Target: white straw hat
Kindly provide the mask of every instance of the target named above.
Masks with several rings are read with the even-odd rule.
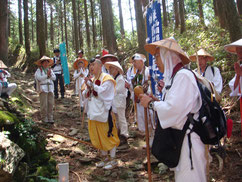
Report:
[[[141,61],[146,62],[146,56],[142,54],[138,53],[135,53],[131,58],[133,61],[138,60],[143,60]]]
[[[242,47],[242,39],[240,39],[230,44],[224,46],[224,49],[228,52],[233,53],[231,54],[236,54],[236,47]]]
[[[109,70],[110,65],[111,66],[116,67],[119,71],[120,74],[123,74],[123,70],[122,67],[118,61],[115,61],[111,62],[106,62],[104,65],[107,70]]]

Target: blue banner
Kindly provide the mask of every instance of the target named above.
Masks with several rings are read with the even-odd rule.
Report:
[[[64,42],[59,45],[60,53],[60,57],[63,70],[64,78],[64,82],[66,85],[70,84],[70,76],[68,66],[66,52],[66,47]]]
[[[146,20],[147,28],[147,43],[150,43],[158,41],[163,39],[162,33],[162,29],[161,10],[161,5],[159,2],[155,1],[147,8]],[[155,63],[155,58],[150,53],[149,55],[149,68],[150,72],[152,89],[153,93],[156,97],[160,97],[161,96],[158,90],[156,85],[159,80],[162,79],[162,75],[163,75],[158,69]]]

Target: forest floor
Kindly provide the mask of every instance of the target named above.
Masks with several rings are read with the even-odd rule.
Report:
[[[70,177],[70,182],[87,181],[128,181],[148,181],[148,178],[145,161],[146,155],[146,151],[143,147],[145,143],[144,136],[138,132],[137,128],[133,126],[133,115],[128,113],[128,118],[130,137],[128,140],[130,148],[123,150],[118,150],[117,152],[118,166],[111,170],[105,170],[101,168],[96,168],[94,164],[100,160],[97,150],[91,147],[50,132],[42,131],[43,136],[45,136],[48,143],[46,149],[51,152],[52,156],[56,159],[57,163],[69,163]],[[33,87],[34,82],[33,74],[25,74],[15,70],[12,74],[13,80],[18,84],[18,88],[22,90],[22,94],[29,99],[32,108],[29,114],[38,125],[56,132],[69,136],[73,130],[78,129],[75,135],[71,137],[88,142],[90,142],[87,126],[87,118],[85,117],[83,129],[80,117],[80,109],[78,103],[78,97],[73,96],[74,90],[74,83],[71,82],[70,86],[66,88],[65,98],[55,100],[54,118],[55,122],[54,124],[44,124],[40,121],[39,104],[39,98]],[[231,114],[234,122],[232,137],[225,140],[225,154],[215,152],[211,153],[213,159],[210,165],[209,181],[228,182],[242,181],[242,145],[240,124],[239,121],[240,119],[238,111]],[[152,156],[152,175],[153,181],[174,181],[173,172],[168,169],[162,174],[158,173],[160,172],[157,161]],[[219,166],[219,157],[223,158],[223,167]]]

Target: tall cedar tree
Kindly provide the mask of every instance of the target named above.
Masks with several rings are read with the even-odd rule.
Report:
[[[184,11],[185,13],[184,8],[184,0],[179,0],[179,11],[181,24],[181,28],[180,33],[182,34],[185,30],[185,15]]]
[[[91,48],[90,45],[91,47],[90,42],[90,37],[89,24],[88,13],[87,0],[84,0],[84,4],[85,18],[86,33],[86,38],[88,49],[88,50]]]
[[[204,19],[203,8],[201,0],[196,1],[198,2],[198,6],[199,12],[200,23],[203,25],[205,25]]]
[[[0,45],[0,60],[4,61],[8,66],[7,60],[8,56],[8,0],[1,0],[0,13]]]
[[[49,4],[50,8],[50,38],[52,46],[54,47],[54,32],[53,17],[53,8],[52,4]]]
[[[77,55],[79,47],[78,42],[78,31],[77,22],[76,7],[76,1],[74,0],[72,0],[72,7],[73,13],[74,25],[74,29],[73,34],[74,32],[75,47],[75,51]]]
[[[219,20],[219,25],[220,23],[221,28],[226,28],[226,21],[225,21],[226,19],[225,14],[223,9],[220,8],[224,6],[224,5],[220,3],[220,0],[214,0],[214,5],[215,15],[217,15]]]
[[[19,42],[22,46],[23,44],[23,40],[22,25],[22,0],[18,0],[18,7],[19,21]]]
[[[81,50],[83,47],[83,38],[82,23],[83,19],[81,18],[84,16],[81,16],[81,10],[84,8],[80,7],[80,0],[78,0],[78,4],[77,2],[78,8],[78,31],[79,29],[78,33],[79,43]]]
[[[100,0],[101,7],[102,21],[104,45],[108,49],[110,53],[114,53],[118,50],[115,33],[114,32],[114,27],[113,18],[112,5],[111,0]]]
[[[123,39],[124,37],[125,39],[125,33],[124,29],[123,18],[122,9],[121,0],[118,0],[119,14],[120,24],[120,28],[121,30],[120,31]]]
[[[167,15],[166,6],[166,0],[162,0],[163,16],[163,24],[166,28],[168,25]]]
[[[8,22],[8,37],[11,37],[11,29],[10,24],[11,26],[10,21],[11,17],[10,19],[11,16],[10,14],[11,14],[10,4],[10,0],[8,0],[8,17],[9,15]]]
[[[174,5],[173,3],[174,8],[175,20],[175,29],[177,29],[180,23],[179,15],[178,4],[178,0],[174,0]]]
[[[44,0],[44,11],[45,19],[44,20],[45,24],[44,22],[45,26],[45,38],[47,44],[48,34],[48,32],[47,28],[48,30],[47,16],[47,11],[46,4],[46,0]]]
[[[36,20],[37,27],[36,25],[37,38],[38,48],[39,46],[40,57],[41,57],[46,54],[45,37],[44,26],[44,22],[43,5],[43,0],[36,0],[36,18],[37,22]]]
[[[28,12],[28,0],[23,0],[24,12],[24,30],[25,42],[25,46],[27,57],[31,56],[30,55],[30,48],[29,33],[29,27]]]
[[[68,38],[67,25],[66,10],[66,0],[63,0],[64,6],[63,4],[64,8],[64,20],[65,34],[65,39],[66,45],[67,55],[68,53],[68,47],[69,49]]]
[[[142,5],[140,0],[134,0],[135,11],[136,19],[137,31],[138,37],[138,41],[139,53],[146,54],[146,52],[144,48],[144,46],[146,42],[146,38],[145,23],[143,18]]]
[[[61,41],[64,42],[64,33],[63,20],[63,14],[62,1],[60,1],[60,7],[59,11],[60,15],[60,22],[61,28],[60,26],[61,30]]]
[[[131,23],[132,31],[132,35],[134,38],[134,30],[133,19],[132,12],[131,1],[129,0],[129,7],[130,15],[131,19],[130,17]]]
[[[237,0],[237,4],[238,12],[240,16],[241,19],[242,17],[242,0]]]
[[[94,0],[90,0],[91,6],[91,11],[92,25],[92,29],[93,35],[92,33],[93,37],[93,47],[96,48],[97,47],[96,42],[96,33],[95,18],[95,13],[94,15],[95,7],[95,1]]]
[[[31,30],[32,34],[31,32],[32,38],[32,44],[34,41],[34,24],[33,11],[34,11],[33,8],[33,0],[31,0],[31,12],[30,10],[31,14]]]

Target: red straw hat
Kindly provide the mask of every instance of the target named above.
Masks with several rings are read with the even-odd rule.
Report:
[[[76,69],[78,69],[78,64],[79,62],[83,62],[84,64],[85,69],[88,65],[88,61],[86,59],[82,58],[79,58],[77,59],[76,60],[73,64],[73,68]]]

